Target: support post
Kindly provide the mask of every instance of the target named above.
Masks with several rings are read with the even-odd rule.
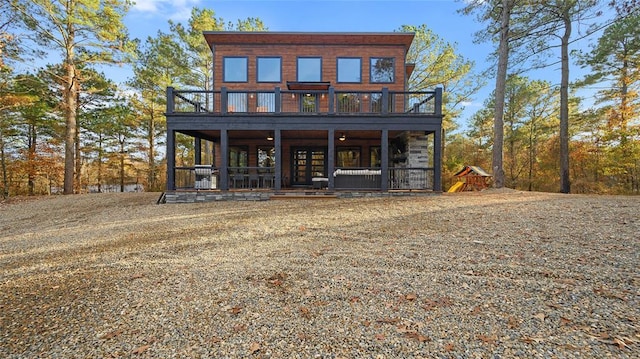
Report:
[[[381,98],[382,104],[382,108],[381,110],[382,114],[388,114],[390,109],[389,108],[389,91],[387,87],[383,87],[382,90],[382,94]]]
[[[328,130],[328,155],[327,153],[328,161],[328,171],[327,175],[328,179],[328,190],[334,190],[334,183],[335,161],[335,129],[332,128]]]
[[[383,129],[381,135],[381,149],[380,153],[381,159],[381,189],[383,192],[387,192],[389,188],[389,159],[388,138],[389,134],[387,129]]]
[[[220,131],[220,160],[221,166],[219,170],[220,176],[220,189],[225,191],[229,190],[229,173],[228,168],[229,160],[229,156],[228,147],[229,149],[228,140],[228,132],[225,128]]]
[[[194,141],[194,160],[195,164],[199,165],[202,164],[202,149],[201,138],[195,136]]]
[[[167,97],[166,110],[167,113],[173,113],[175,108],[173,90],[174,92],[174,87],[167,87],[166,94]]]
[[[280,191],[282,187],[282,151],[281,130],[277,128],[274,133],[275,160],[274,186],[276,191]]]
[[[437,129],[434,133],[434,186],[433,191],[438,192],[442,192],[442,186],[441,182],[442,176],[442,144],[443,140],[442,129]]]
[[[167,182],[166,186],[167,190],[176,190],[175,181],[175,131],[168,127],[167,132],[166,148],[167,158]]]

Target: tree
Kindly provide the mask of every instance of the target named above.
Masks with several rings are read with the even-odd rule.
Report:
[[[417,64],[408,81],[409,91],[428,91],[439,85],[443,88],[444,97],[443,102],[444,107],[443,111],[445,122],[444,128],[448,131],[455,129],[454,119],[463,111],[463,104],[470,101],[471,97],[484,85],[483,79],[472,74],[474,62],[466,59],[457,52],[456,45],[445,42],[423,24],[419,26],[403,25],[398,31],[415,33],[414,41],[407,55],[407,62]]]
[[[81,79],[78,69],[79,66],[100,63],[112,64],[125,61],[130,49],[122,19],[131,4],[129,0],[96,1],[92,0],[71,0],[56,2],[48,0],[34,0],[28,1],[10,0],[11,7],[18,14],[26,28],[31,31],[31,40],[48,50],[60,52],[63,62],[64,74],[60,79],[63,89],[65,128],[65,159],[64,194],[74,193],[75,143],[76,143],[78,95],[80,91]]]
[[[602,109],[603,113],[601,117],[605,122],[602,127],[603,131],[602,140],[612,158],[608,160],[607,173],[626,179],[622,185],[626,191],[639,191],[638,185],[640,173],[638,172],[640,153],[640,121],[640,36],[637,30],[640,26],[640,13],[636,12],[626,15],[619,13],[617,21],[605,30],[589,53],[582,54],[580,64],[584,67],[588,67],[592,70],[581,85],[591,85],[595,84],[608,85],[606,88],[598,91],[596,104],[603,105]]]
[[[147,162],[148,166],[147,179],[148,188],[159,189],[157,176],[158,168],[155,147],[160,144],[165,124],[164,116],[166,97],[165,89],[170,86],[179,88],[209,91],[213,89],[213,67],[211,50],[202,35],[202,31],[223,31],[227,30],[250,31],[263,31],[267,30],[261,20],[254,18],[225,23],[222,18],[216,18],[214,10],[193,8],[186,28],[182,23],[169,22],[170,33],[158,32],[156,36],[147,38],[144,44],[138,46],[138,56],[133,68],[134,77],[127,82],[139,95],[131,101],[142,118],[141,125],[146,140]],[[212,98],[204,92],[198,101],[208,106]]]

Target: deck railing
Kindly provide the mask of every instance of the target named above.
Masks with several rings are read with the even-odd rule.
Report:
[[[302,91],[282,90],[278,87],[268,91],[244,90],[231,90],[224,88],[218,91],[179,90],[169,87],[167,91],[167,113],[210,113],[218,115],[251,114],[273,114],[277,113],[296,114],[427,114],[440,115],[442,106],[442,91],[439,87],[432,91],[406,92],[390,91],[386,88],[376,91],[338,91],[331,87],[327,90],[317,91]]]
[[[390,168],[388,177],[389,181],[389,190],[434,190],[434,168]]]
[[[275,175],[273,167],[228,167],[228,183],[230,189],[275,189]],[[434,168],[388,168],[388,190],[434,190]],[[175,179],[176,189],[193,189],[200,190],[220,188],[219,169],[208,165],[195,165],[197,166],[175,167]],[[342,168],[334,171],[334,179],[335,189],[368,190],[381,190],[381,168]]]

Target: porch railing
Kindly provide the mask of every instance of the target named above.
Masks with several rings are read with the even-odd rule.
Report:
[[[175,189],[220,189],[220,172],[218,168],[207,165],[175,167]],[[228,167],[228,184],[230,189],[270,189],[275,188],[275,173],[273,167]],[[434,168],[388,168],[388,190],[434,190]],[[339,168],[334,173],[334,189],[371,190],[381,190],[381,168],[362,168]]]
[[[244,90],[230,90],[224,87],[219,91],[179,90],[169,87],[167,91],[167,113],[210,113],[218,115],[251,114],[272,114],[276,113],[297,114],[425,114],[440,115],[442,106],[442,88],[437,88],[433,91],[405,92],[390,91],[386,88],[376,91],[338,91],[331,87],[327,90],[319,91],[302,91],[282,90],[278,87],[268,91]]]
[[[434,178],[435,168],[389,168],[389,177],[388,175],[389,182],[388,186],[390,190],[434,190]]]

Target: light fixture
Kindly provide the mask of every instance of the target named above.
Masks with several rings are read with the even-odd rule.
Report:
[[[273,134],[270,132],[267,137],[266,139],[269,141],[271,141],[275,138],[273,138]]]
[[[346,140],[346,136],[343,132],[339,138],[340,141],[344,141]]]
[[[252,99],[254,98],[254,94],[252,92],[250,95],[251,100]]]
[[[292,99],[295,99],[295,93],[292,93],[291,96]]]

